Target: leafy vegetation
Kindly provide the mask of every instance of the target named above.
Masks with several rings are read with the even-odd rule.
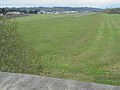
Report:
[[[1,17],[0,18],[0,71],[9,72],[23,73],[36,74],[40,75],[43,72],[44,66],[42,63],[42,61],[39,53],[36,51],[30,48],[30,46],[26,44],[26,43],[22,41],[21,35],[16,31],[17,25],[16,21],[13,19],[8,19]]]
[[[106,9],[102,11],[109,14],[120,14],[120,8],[113,8],[111,9]]]
[[[24,40],[27,41],[31,42],[32,44],[31,46],[39,52],[41,53],[41,57],[43,61],[46,68],[50,69],[51,74],[44,74],[47,76],[63,78],[78,80],[82,81],[86,81],[109,84],[120,85],[120,46],[120,23],[119,18],[120,20],[120,15],[116,14],[117,15],[97,13],[90,14],[80,13],[82,14],[66,15],[33,15],[28,17],[18,18],[17,21],[19,21],[19,26],[18,31],[23,34],[24,34]]]

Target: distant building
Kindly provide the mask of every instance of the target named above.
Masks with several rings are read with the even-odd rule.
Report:
[[[50,11],[52,12],[46,11],[40,11],[36,13],[39,14],[71,14],[78,13],[78,11]]]
[[[68,14],[72,12],[69,11],[64,11],[61,13]]]
[[[61,12],[54,12],[54,14],[61,14]]]
[[[78,11],[62,11],[63,14],[71,14],[78,13]]]
[[[6,15],[20,15],[22,13],[18,12],[7,12]]]
[[[29,15],[22,12],[8,12],[4,15],[11,18],[26,16],[27,16]]]
[[[70,11],[70,13],[75,14],[73,13],[78,13],[78,11]]]
[[[52,12],[40,11],[41,12],[37,12],[37,14],[53,14],[53,12]]]

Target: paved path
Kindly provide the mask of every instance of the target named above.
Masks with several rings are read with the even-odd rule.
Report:
[[[63,79],[52,78],[39,76],[32,75],[18,74],[10,73],[0,72],[0,90],[120,90],[120,87],[116,86],[106,85],[91,83],[83,82],[76,81]]]

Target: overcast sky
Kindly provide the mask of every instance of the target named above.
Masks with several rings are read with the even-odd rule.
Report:
[[[110,7],[120,7],[120,0],[0,0],[0,7],[27,7],[31,6],[29,7],[33,6],[31,7],[38,6],[46,6],[44,7],[49,6],[47,7],[51,6],[49,7],[56,6],[67,6],[72,7],[70,6],[78,7],[82,7],[80,6],[86,7],[84,6],[91,7],[103,8]]]

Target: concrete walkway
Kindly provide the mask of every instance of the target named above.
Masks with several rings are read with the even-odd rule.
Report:
[[[0,90],[120,90],[120,87],[116,86],[106,85],[91,83],[83,82],[75,81],[71,80],[61,79],[54,78],[44,77],[32,75],[18,74],[10,73],[0,72]]]

